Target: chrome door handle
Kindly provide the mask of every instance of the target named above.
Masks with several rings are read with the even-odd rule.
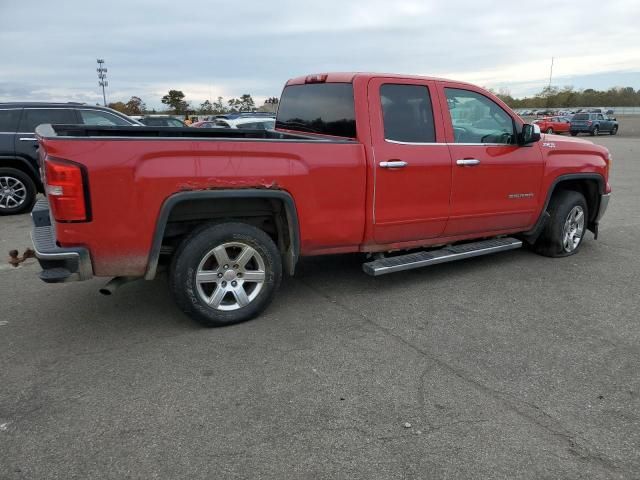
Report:
[[[476,159],[460,159],[456,161],[456,164],[460,166],[475,166],[479,164],[480,164],[480,160]]]
[[[21,141],[37,141],[37,139],[32,137],[22,137],[18,139]]]
[[[390,161],[383,161],[378,164],[382,168],[402,168],[408,165],[408,162],[399,160],[394,160]]]

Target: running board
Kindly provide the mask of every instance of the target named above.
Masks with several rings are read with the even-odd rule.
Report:
[[[392,257],[388,257],[369,262],[363,264],[363,268],[364,272],[370,275],[375,276],[438,264],[484,255],[520,248],[523,241],[513,238],[508,237],[449,246],[437,250],[425,251]]]

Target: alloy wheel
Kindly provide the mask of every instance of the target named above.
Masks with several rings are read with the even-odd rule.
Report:
[[[27,189],[23,182],[17,178],[9,176],[2,176],[0,179],[0,209],[12,209],[20,206],[27,200]]]
[[[223,311],[230,311],[237,310],[249,304],[258,296],[264,285],[266,277],[265,262],[260,253],[249,245],[239,242],[228,242],[214,248],[204,255],[198,266],[196,274],[196,284],[198,293],[201,299],[212,308]]]

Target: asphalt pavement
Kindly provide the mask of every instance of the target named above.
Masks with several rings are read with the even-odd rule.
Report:
[[[640,214],[640,139],[602,136],[595,140],[613,151],[613,198],[596,242],[590,234],[579,255],[554,260],[520,250],[376,278],[363,275],[358,256],[313,257],[302,262],[296,276],[286,280],[270,309],[255,321],[221,329],[203,329],[181,314],[173,304],[164,278],[127,284],[110,298],[97,294],[105,279],[47,286],[37,278],[38,264],[29,259],[16,269],[3,262],[0,267],[0,479],[201,479],[319,479],[439,479],[478,478],[577,479],[640,478]],[[29,246],[29,216],[0,218],[0,254]]]

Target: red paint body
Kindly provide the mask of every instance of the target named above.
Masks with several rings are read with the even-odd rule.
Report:
[[[86,167],[92,219],[85,223],[56,223],[56,236],[61,246],[85,246],[90,252],[95,276],[144,276],[162,202],[179,191],[204,189],[265,188],[285,190],[293,197],[298,214],[301,255],[365,251],[382,251],[528,231],[533,227],[543,210],[548,190],[558,175],[583,172],[600,174],[608,187],[608,150],[584,140],[543,135],[540,142],[526,146],[507,145],[455,144],[444,91],[447,86],[478,92],[499,104],[519,125],[523,121],[496,97],[473,85],[428,78],[369,74],[328,74],[327,82],[353,82],[357,127],[357,143],[308,143],[292,141],[217,141],[213,139],[132,139],[39,137],[42,152],[49,156],[76,162]],[[421,145],[400,145],[384,141],[378,85],[384,82],[425,85],[430,88],[436,127],[436,143]],[[407,168],[396,170],[378,168],[379,162],[400,158],[410,163]],[[456,159],[477,158],[482,164],[472,168],[457,166]],[[304,83],[305,77],[289,81],[289,85]],[[515,193],[532,195],[515,199],[508,196]]]

